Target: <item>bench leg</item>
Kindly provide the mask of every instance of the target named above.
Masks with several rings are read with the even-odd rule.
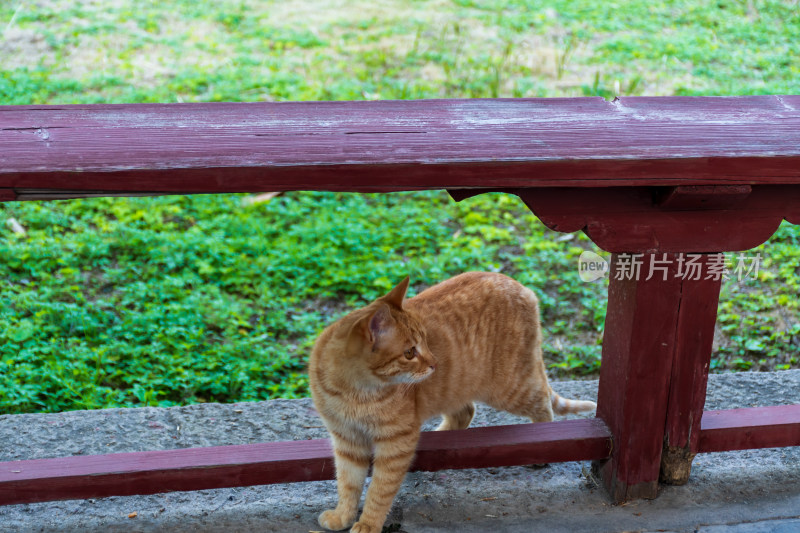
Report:
[[[605,325],[598,398],[597,416],[603,419],[612,433],[613,447],[611,459],[595,463],[594,469],[602,479],[613,501],[617,503],[636,498],[656,498],[671,377],[673,350],[676,336],[681,296],[681,280],[676,278],[677,265],[674,254],[668,254],[666,278],[660,271],[647,281],[647,266],[652,258],[647,254],[640,256],[643,266],[639,276],[632,279],[617,279],[616,266],[620,264],[620,254],[613,254],[607,313]]]
[[[703,413],[721,282],[720,278],[683,281],[674,353],[661,465],[660,480],[665,483],[679,485],[685,484],[689,478],[692,461],[698,450],[701,420]],[[703,256],[702,260],[704,273],[708,256]]]
[[[659,479],[674,483],[685,482],[697,447],[721,280],[684,280],[679,277],[681,262],[678,254],[645,254],[639,257],[642,265],[638,278],[619,279],[614,267],[620,264],[620,255],[613,254],[599,388],[597,416],[605,421],[613,436],[612,457],[594,465],[614,502],[640,498],[656,498]],[[702,256],[701,277],[706,277],[708,256]],[[649,264],[658,264],[661,270],[655,271],[648,280]]]

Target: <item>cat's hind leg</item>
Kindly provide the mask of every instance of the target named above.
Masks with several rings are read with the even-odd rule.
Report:
[[[553,421],[554,417],[552,406],[551,398],[549,394],[542,391],[536,391],[529,397],[527,405],[524,410],[523,415],[528,417],[533,423],[542,422],[549,422]]]
[[[441,431],[461,429],[467,429],[469,426],[475,414],[475,408],[474,403],[471,402],[453,414],[444,414],[442,422],[437,428],[436,431]]]
[[[506,411],[510,413],[527,417],[533,422],[549,422],[553,420],[554,416],[549,386],[546,380],[533,380],[521,385],[515,390],[505,391],[501,394],[497,395],[488,402],[492,407]]]

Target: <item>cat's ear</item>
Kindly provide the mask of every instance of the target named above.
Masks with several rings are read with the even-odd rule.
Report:
[[[361,321],[360,327],[366,341],[374,346],[382,335],[386,334],[391,327],[393,320],[389,308],[385,305],[380,305],[376,311]]]
[[[409,284],[409,276],[407,276],[387,294],[382,299],[388,303],[400,309],[403,307],[403,303]]]

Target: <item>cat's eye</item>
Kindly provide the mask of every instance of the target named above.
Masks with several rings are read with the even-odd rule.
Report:
[[[404,355],[407,360],[412,360],[417,354],[416,348],[412,347],[404,352]]]

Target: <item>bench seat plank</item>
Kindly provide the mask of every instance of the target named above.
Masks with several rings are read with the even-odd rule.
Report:
[[[242,103],[147,104],[52,106],[0,106],[0,189],[13,189],[21,200],[52,190],[87,191],[156,193],[321,190],[373,192],[438,188],[585,187],[675,185],[800,184],[800,96],[748,96],[744,97],[697,97],[623,98],[610,102],[601,98]]]

